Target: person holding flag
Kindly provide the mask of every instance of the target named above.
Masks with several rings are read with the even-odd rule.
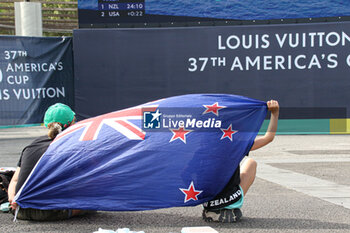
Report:
[[[240,209],[243,205],[244,197],[255,179],[257,166],[257,162],[251,158],[246,158],[240,167],[239,165],[229,182],[225,187],[213,200],[203,203],[204,209],[202,215],[203,219],[207,222],[236,222],[242,217],[242,213]],[[275,136],[277,128],[279,115],[279,103],[275,100],[271,100],[267,102],[268,110],[271,111],[271,116],[268,128],[264,136],[255,139],[253,145],[250,150],[251,151],[258,149],[272,142]]]
[[[277,101],[265,102],[237,95],[223,94],[189,94],[166,98],[82,120],[71,126],[55,137],[20,190],[16,190],[16,195],[13,200],[23,209],[62,210],[136,211],[185,206],[195,206],[204,203],[203,218],[208,221],[234,222],[238,220],[241,214],[240,209],[244,196],[255,179],[256,162],[249,158],[239,169],[239,164],[249,151],[257,149],[271,142],[276,132],[279,108]],[[261,138],[255,139],[269,109],[272,113],[268,132]],[[62,121],[62,126],[71,124],[71,119],[67,123]]]
[[[48,129],[48,135],[42,136],[36,139],[29,145],[24,148],[19,159],[15,173],[10,183],[8,194],[12,210],[17,209],[17,204],[13,200],[16,194],[21,188],[37,163],[45,152],[51,143],[59,133],[75,123],[75,114],[70,107],[64,104],[58,103],[49,107],[46,112],[44,118],[44,124]],[[21,208],[18,212],[17,218],[24,220],[53,220],[66,219],[72,216],[76,215],[81,212],[77,210],[43,210],[30,208],[26,209]]]

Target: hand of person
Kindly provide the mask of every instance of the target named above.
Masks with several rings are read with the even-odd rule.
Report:
[[[268,110],[271,111],[272,114],[278,113],[279,111],[279,105],[278,101],[274,100],[269,100],[271,101],[267,101]]]
[[[10,202],[10,208],[14,210],[16,210],[16,209],[18,206],[19,205],[15,202]]]

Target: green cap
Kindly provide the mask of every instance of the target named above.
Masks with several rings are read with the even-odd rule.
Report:
[[[68,127],[69,124],[73,121],[75,114],[71,109],[70,107],[64,104],[60,103],[56,103],[48,108],[45,114],[44,121],[44,125],[47,127],[49,123],[57,122],[62,124],[64,129],[65,128]]]

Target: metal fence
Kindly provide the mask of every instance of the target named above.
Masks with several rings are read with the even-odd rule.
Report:
[[[78,28],[78,19],[77,0],[39,0],[35,2],[42,2],[42,9],[43,29],[44,35],[50,36],[61,35],[72,35],[72,30]],[[5,35],[15,35],[15,23],[14,2],[17,2],[19,0],[0,0],[0,34]]]

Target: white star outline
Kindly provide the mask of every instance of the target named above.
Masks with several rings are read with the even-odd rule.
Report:
[[[204,105],[202,106],[206,108],[204,112],[201,114],[203,115],[211,112],[212,113],[217,116],[219,116],[219,110],[224,109],[222,108],[226,108],[226,106],[220,106],[218,102],[215,102],[214,104],[210,105]],[[215,105],[217,106],[217,113],[213,112],[214,111],[209,110],[211,106],[212,107]]]
[[[172,137],[169,142],[172,142],[178,139],[179,139],[184,143],[186,144],[186,135],[195,130],[188,130],[183,127],[179,127],[178,129],[174,128],[169,128],[169,130],[173,133]],[[185,131],[188,131],[184,133],[184,139],[180,138],[182,137],[176,137],[175,139],[175,137],[177,133],[178,132],[174,132],[174,131],[179,130],[182,129]]]
[[[233,135],[239,132],[237,130],[233,130],[232,128],[232,124],[231,123],[227,129],[221,128],[220,129],[223,133],[222,137],[219,139],[222,140],[226,138],[227,138],[231,141],[233,141],[232,136]],[[231,127],[231,132],[232,132],[230,136],[228,136],[226,135],[225,137],[226,132],[223,130],[229,130]]]
[[[182,193],[185,194],[184,203],[185,203],[191,200],[191,199],[195,201],[199,200],[198,199],[198,197],[197,196],[201,194],[204,191],[200,190],[196,190],[194,186],[193,181],[191,181],[191,183],[189,187],[188,188],[188,189],[179,188]],[[191,197],[187,200],[186,201],[187,195],[185,191],[189,191],[191,188],[192,187],[193,187],[193,191],[196,192],[200,192],[194,196],[196,197],[194,198],[197,198],[197,200],[192,197]]]

